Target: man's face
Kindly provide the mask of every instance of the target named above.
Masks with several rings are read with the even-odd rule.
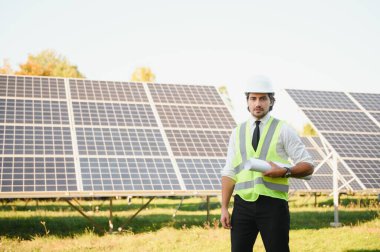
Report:
[[[272,105],[269,97],[267,93],[250,93],[248,98],[247,105],[248,103],[248,108],[251,114],[258,119],[260,119],[264,117],[269,111],[270,106]]]

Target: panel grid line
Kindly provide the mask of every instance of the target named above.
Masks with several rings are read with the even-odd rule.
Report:
[[[78,191],[83,191],[83,186],[81,173],[79,156],[79,152],[77,142],[77,137],[74,125],[75,125],[73,108],[72,105],[71,96],[70,83],[68,79],[65,79],[65,86],[68,108],[68,115],[70,124],[71,136],[72,146],[73,150],[73,154],[75,163],[74,162],[75,168],[76,180]]]

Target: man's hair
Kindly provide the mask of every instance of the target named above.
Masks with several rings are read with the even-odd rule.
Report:
[[[269,109],[270,112],[273,108],[275,101],[274,93],[267,93],[271,103],[272,103],[272,104]],[[250,92],[249,94],[247,91],[246,96],[248,102],[249,96]]]

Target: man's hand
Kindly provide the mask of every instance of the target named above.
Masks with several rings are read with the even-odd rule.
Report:
[[[222,224],[223,228],[227,229],[231,229],[230,219],[230,215],[228,211],[228,209],[224,208],[222,208],[221,216],[220,220]]]
[[[272,162],[269,162],[270,166],[271,164],[271,169],[270,169],[262,174],[265,176],[266,176],[274,178],[282,177],[286,172],[286,169],[279,166]]]
[[[234,189],[235,181],[229,177],[223,176],[222,177],[222,199],[221,216],[220,220],[221,222],[223,227],[227,229],[231,229],[230,219],[230,215],[228,211],[228,208],[231,196]]]

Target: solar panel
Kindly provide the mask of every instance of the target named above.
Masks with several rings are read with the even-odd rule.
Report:
[[[220,96],[216,91],[215,87],[209,86],[195,86],[187,85],[165,84],[148,84],[149,89],[153,98],[154,102],[158,103],[183,104],[192,105],[196,104],[205,105],[210,105],[214,106],[216,105],[225,106]]]
[[[220,171],[225,164],[225,159],[195,159],[185,158],[183,159],[177,159],[178,166],[182,175],[185,184],[188,189],[192,190],[220,190]]]
[[[60,78],[47,78],[16,76],[0,76],[0,146],[1,192],[18,192],[22,193],[37,192],[76,191],[77,188],[73,149],[64,80]]]
[[[300,138],[302,142],[305,146],[307,149],[314,149],[314,145],[312,143],[309,139],[308,137],[302,137]]]
[[[159,129],[134,129],[112,128],[80,128],[76,127],[76,133],[78,141],[78,145],[79,155],[105,155],[110,156],[114,155],[131,156],[169,156]]]
[[[330,175],[313,175],[312,179],[311,180],[307,182],[310,186],[312,190],[325,191],[331,191],[332,189],[332,183],[333,185],[332,176]]]
[[[59,124],[63,124],[68,125],[69,123],[67,104],[65,101],[59,101],[33,100],[27,99],[23,100],[17,99],[9,99],[0,98],[0,123],[35,124],[45,124],[43,125],[52,124],[56,125]]]
[[[4,76],[4,75],[0,77],[0,96],[14,97],[21,98],[37,98],[60,99],[65,99],[66,97],[64,79],[60,78],[43,78],[37,77],[15,76]]]
[[[324,91],[290,90],[286,90],[291,97],[297,104],[312,123],[323,138],[327,141],[327,145],[337,152],[340,162],[338,163],[339,183],[344,184],[348,184],[354,190],[380,190],[380,184],[379,176],[380,172],[380,136],[379,117],[380,113],[379,108],[380,94],[356,93],[351,93]],[[321,175],[309,182],[310,188],[323,186],[324,184],[329,185],[332,189],[332,183],[324,181]],[[322,166],[315,175],[327,173],[328,169]],[[316,146],[322,147],[322,141],[316,142]],[[361,104],[360,108],[354,104]],[[369,113],[373,118],[368,117]],[[378,122],[373,121],[374,117]]]
[[[380,98],[380,94],[366,93],[350,93],[364,108],[369,111],[380,111],[380,102],[379,104]]]
[[[233,118],[219,95],[215,87],[198,85],[152,84],[41,77],[0,75],[0,166],[1,172],[0,197],[54,197],[132,195],[169,195],[220,194],[220,171],[224,164],[230,132],[235,125]]]
[[[373,113],[369,113],[378,121],[376,122],[380,123],[380,113],[376,113],[372,112]]]
[[[308,187],[306,186],[306,182],[302,180],[298,179],[290,178],[290,183],[289,181],[290,187],[290,191],[310,191]]]
[[[341,174],[343,176],[350,176],[350,174],[349,170],[345,169],[347,168],[341,163],[343,162],[339,162],[338,165],[338,170],[339,174]]]
[[[74,164],[73,158],[54,157],[56,158],[48,157],[5,157],[0,158],[1,170],[1,192],[35,192],[48,191],[50,192],[55,191],[76,191],[77,189]]]
[[[143,191],[166,190],[172,191],[181,189],[179,181],[173,167],[170,159],[166,158],[100,158],[95,157],[91,158],[80,158],[81,168],[81,173],[83,180],[83,189],[86,191]]]
[[[286,89],[287,92],[297,104],[300,108],[308,108],[331,109],[340,109],[359,110],[359,108],[342,92],[316,91],[304,90]]]
[[[379,170],[380,164],[380,160],[364,160],[357,159],[353,160],[346,160],[345,162],[350,166],[353,171],[360,179],[360,180],[366,187],[374,189],[378,189],[380,184],[380,175]]]
[[[184,106],[180,105],[176,106],[170,105],[157,105],[157,110],[160,117],[165,128],[190,128],[213,129],[229,129],[233,128],[235,123],[229,112],[222,107],[212,107],[190,106]]]
[[[380,158],[380,135],[356,134],[334,133],[325,133],[324,135],[326,139],[339,154],[343,157],[370,158]]]
[[[312,121],[313,121],[315,126],[321,131],[333,131],[356,132],[378,132],[379,128],[367,115],[361,112],[341,111],[330,111],[308,110],[303,111],[307,117]]]
[[[215,88],[210,86],[198,86],[195,88],[189,85],[163,84],[147,84],[149,89],[166,136],[168,141],[169,147],[176,159],[176,163],[181,174],[182,174],[184,186],[190,190],[211,191],[215,191],[220,192],[221,186],[220,175],[220,171],[225,162],[225,156],[227,151],[228,141],[232,128],[235,127],[235,123],[231,115],[224,104],[223,101]]]
[[[89,102],[73,102],[73,108],[75,123],[77,125],[103,126],[136,127],[158,127],[157,122],[155,119],[153,112],[151,108],[148,104],[131,104],[111,103]]]
[[[216,157],[222,157],[227,153],[228,140],[230,133],[227,131],[214,131],[192,130],[171,130],[167,129],[169,130],[165,130],[168,140],[175,156],[184,156],[209,157],[207,156]]]
[[[0,124],[0,142],[2,146],[0,154],[9,155],[73,155],[70,131],[70,127],[55,127],[47,126],[43,127],[39,126],[21,126],[11,125],[1,126]]]
[[[147,98],[146,93],[141,83],[114,82],[112,81],[97,81],[77,79],[69,79],[71,94],[71,98],[77,100],[86,100],[107,101],[130,102],[147,102]]]
[[[317,152],[319,151],[313,148],[306,148],[308,152],[311,156],[313,160],[315,160],[322,161],[323,159],[323,158],[319,152]]]

